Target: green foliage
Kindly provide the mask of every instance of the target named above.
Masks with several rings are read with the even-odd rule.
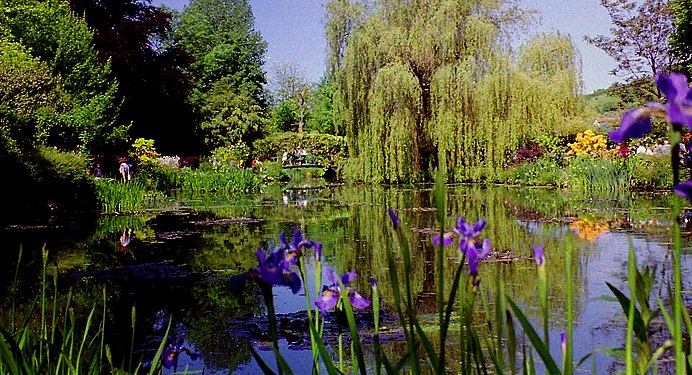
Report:
[[[292,152],[299,147],[304,148],[316,155],[315,163],[327,167],[339,167],[346,155],[346,142],[344,137],[336,136],[325,134],[303,133],[301,134],[289,132],[272,134],[253,143],[253,154],[257,157],[267,157],[271,158],[276,157],[279,161],[283,152]]]
[[[636,161],[632,173],[632,184],[634,189],[647,191],[672,189],[673,185],[673,176],[671,168],[671,161],[669,155],[637,155],[632,158]]]
[[[100,213],[113,213],[134,212],[146,209],[159,207],[165,200],[165,195],[159,192],[153,191],[148,187],[146,182],[147,176],[138,176],[134,179],[126,183],[110,179],[96,179],[96,189]]]
[[[565,183],[565,172],[557,163],[549,159],[543,158],[536,159],[538,160],[523,163],[506,169],[498,174],[497,181],[501,183],[506,183],[515,185],[534,186],[547,186],[562,187]]]
[[[4,167],[5,188],[4,193],[13,198],[6,201],[0,216],[0,223],[33,224],[41,223],[47,220],[71,220],[78,215],[90,215],[96,212],[96,197],[94,192],[93,181],[85,172],[87,165],[87,160],[79,155],[72,153],[62,152],[52,148],[43,148],[20,154],[7,145],[1,145],[0,150],[0,161]]]
[[[202,116],[202,121],[200,125],[200,130],[203,135],[205,144],[211,149],[230,146],[242,142],[250,143],[259,137],[266,124],[264,110],[259,104],[247,91],[238,91],[228,78],[223,78],[213,84],[209,92],[204,95],[200,104],[200,112]]]
[[[535,142],[541,147],[543,157],[559,165],[563,165],[564,161],[565,152],[564,151],[566,148],[566,140],[564,137],[560,137],[549,134],[539,134],[532,140]]]
[[[671,36],[670,43],[673,52],[682,63],[688,74],[692,72],[692,0],[672,0],[669,4],[673,17],[673,22],[675,26],[675,30]]]
[[[249,147],[242,143],[227,147],[221,147],[214,149],[208,162],[210,165],[210,169],[217,172],[223,172],[236,170],[243,167],[250,157],[250,151]]]
[[[320,82],[311,92],[309,97],[310,107],[310,111],[306,119],[306,131],[327,134],[335,134],[334,120],[333,98],[335,91],[334,85],[325,77]]]
[[[504,1],[473,4],[442,0],[427,2],[392,1],[375,5],[372,11],[362,4],[334,0],[328,4],[327,30],[335,88],[334,101],[337,121],[336,130],[348,139],[349,159],[344,174],[351,179],[372,182],[402,182],[429,179],[433,170],[440,169],[450,182],[492,180],[505,164],[505,159],[523,143],[540,134],[556,134],[582,110],[577,96],[579,75],[574,48],[569,38],[556,35],[541,35],[522,47],[516,57],[504,47],[502,34],[523,25],[531,15]],[[494,16],[499,13],[505,14],[499,20]]]
[[[248,94],[253,100],[261,99],[263,90],[262,85],[267,82],[261,69],[267,44],[254,28],[254,18],[248,0],[223,1],[219,0],[191,0],[181,15],[176,34],[179,43],[193,56],[195,61],[190,68],[192,76],[199,90],[203,92],[213,88],[214,83],[223,78],[228,79],[228,85]]]
[[[200,193],[205,192],[217,192],[233,194],[248,194],[255,193],[259,190],[260,182],[259,178],[250,169],[238,169],[220,172],[198,169],[193,171],[185,171],[182,175],[182,190]]]
[[[298,120],[297,113],[298,109],[294,102],[286,100],[272,107],[271,114],[271,124],[273,129],[278,132],[295,131]]]
[[[625,159],[623,158],[597,158],[586,156],[577,156],[569,161],[566,168],[567,182],[568,187],[577,191],[590,192],[626,191],[630,188],[633,177],[634,170],[637,164],[636,158]]]
[[[281,162],[271,161],[265,161],[257,164],[254,168],[255,172],[258,176],[258,177],[264,181],[271,182],[281,181],[286,179],[288,177],[285,171]]]
[[[593,93],[587,96],[587,101],[586,106],[590,109],[601,115],[608,114],[617,110],[620,108],[621,104],[620,105],[621,99],[617,96],[611,95],[609,90],[598,90]]]
[[[34,156],[30,158],[31,177],[39,192],[33,199],[44,204],[44,209],[49,209],[52,215],[61,216],[68,216],[75,213],[91,213],[95,211],[96,201],[92,179],[85,173],[87,166],[87,160],[78,154],[60,151],[53,148],[39,148]]]
[[[59,122],[60,114],[64,112],[67,105],[67,99],[60,88],[60,79],[53,76],[45,62],[31,56],[25,47],[13,42],[0,38],[0,128],[9,141],[21,149],[25,149],[46,143],[49,135],[51,126]]]
[[[15,67],[24,71],[14,76],[29,86],[17,91],[33,92],[36,100],[34,106],[41,106],[41,110],[27,113],[26,108],[15,102],[4,104],[10,109],[24,115],[24,124],[31,133],[31,122],[37,122],[39,128],[36,143],[71,150],[79,150],[85,154],[104,152],[111,149],[126,137],[128,126],[117,125],[116,120],[120,107],[116,96],[117,84],[108,78],[110,73],[109,65],[100,63],[93,47],[93,35],[82,18],[77,17],[71,12],[67,1],[32,2],[4,2],[0,21],[7,26],[6,38],[26,47],[32,56],[47,65],[53,78],[51,83],[47,73],[25,65]],[[60,104],[47,104],[52,96],[61,98]],[[46,83],[43,88],[34,91],[31,87],[42,81]],[[44,97],[39,97],[38,92],[46,92]]]

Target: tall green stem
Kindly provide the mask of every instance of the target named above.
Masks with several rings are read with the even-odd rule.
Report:
[[[679,220],[681,209],[681,201],[679,197],[674,197],[674,253],[673,257],[674,279],[674,299],[673,308],[674,330],[676,369],[676,374],[684,374],[686,370],[686,366],[687,360],[684,352],[682,336],[682,288],[680,263],[681,249],[680,241],[681,231]],[[673,185],[680,183],[680,159],[679,155],[682,125],[677,124],[672,124],[672,130],[670,135],[671,151],[671,161],[673,172]]]
[[[272,286],[263,282],[259,282],[261,291],[267,307],[268,317],[269,322],[270,334],[272,338],[273,346],[278,352],[278,333],[276,321],[275,311],[273,299],[273,295]],[[277,365],[278,373],[283,374],[282,368],[278,356],[276,356]]]

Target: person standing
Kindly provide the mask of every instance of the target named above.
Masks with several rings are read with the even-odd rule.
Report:
[[[131,180],[130,167],[129,163],[125,160],[121,158],[121,164],[120,162],[119,170],[123,183],[125,183]]]

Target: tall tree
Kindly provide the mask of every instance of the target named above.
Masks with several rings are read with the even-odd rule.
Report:
[[[13,69],[19,69],[16,75],[24,77],[15,84],[41,81],[47,82],[44,74],[29,78],[18,72],[41,72],[33,68],[45,64],[53,77],[50,81],[53,93],[45,97],[61,97],[61,105],[52,109],[53,116],[47,116],[46,107],[34,115],[39,126],[34,141],[43,144],[69,150],[78,150],[88,153],[100,153],[113,148],[126,134],[127,126],[117,125],[116,119],[120,104],[116,97],[117,84],[109,78],[110,66],[97,61],[97,54],[93,47],[93,35],[84,21],[72,13],[66,0],[43,1],[33,0],[27,1],[5,0],[1,2],[0,23],[5,27],[5,37],[28,48],[24,54],[10,43],[6,45],[16,58]],[[37,65],[24,55],[29,53],[44,64]],[[19,97],[30,94],[34,89],[27,89]],[[23,118],[31,123],[29,114],[25,112]],[[34,105],[46,102],[37,97]],[[8,86],[14,86],[10,81],[5,81]],[[22,112],[20,107],[12,109]]]
[[[335,124],[333,102],[334,98],[335,88],[333,82],[328,76],[324,76],[310,94],[309,100],[310,110],[310,115],[307,119],[306,124],[306,130],[326,134],[335,134],[334,122]]]
[[[611,32],[612,36],[599,35],[594,37],[587,36],[583,37],[587,42],[601,49],[614,59],[617,65],[610,73],[616,76],[621,77],[627,81],[631,81],[650,78],[660,71],[667,71],[678,61],[671,53],[668,42],[674,30],[668,0],[646,0],[638,6],[634,0],[601,0],[601,4],[607,11],[612,21]],[[656,89],[652,85],[650,90]]]
[[[262,67],[266,50],[266,43],[254,28],[254,18],[248,0],[191,0],[183,12],[176,34],[180,45],[194,57],[190,70],[198,90],[206,92],[217,81],[225,77],[239,90],[250,92],[257,100],[264,100],[263,86],[266,80]]]
[[[670,40],[674,55],[681,65],[681,68],[685,69],[689,76],[692,72],[692,0],[672,0],[670,4],[670,8],[672,12],[675,28]]]
[[[293,108],[295,112],[297,131],[302,134],[306,119],[309,104],[308,101],[312,85],[307,80],[303,71],[296,65],[292,63],[284,63],[279,65],[275,69],[275,88],[272,95],[276,104],[287,103],[284,107]]]
[[[424,179],[437,167],[446,172],[449,180],[460,181],[491,179],[503,166],[505,156],[518,148],[521,143],[541,132],[551,132],[576,111],[579,75],[571,42],[566,38],[557,36],[533,41],[517,59],[512,54],[507,34],[526,22],[534,13],[520,10],[514,1],[396,0],[381,1],[363,16],[363,7],[348,7],[349,1],[335,0],[326,6],[346,11],[331,13],[339,19],[326,22],[336,89],[334,100],[338,130],[347,137],[350,157],[345,172],[348,178],[373,182],[406,182]]]
[[[194,152],[196,147],[190,107],[186,105],[189,82],[184,72],[189,63],[189,56],[173,44],[160,42],[170,39],[172,14],[167,11],[153,6],[150,0],[69,0],[73,10],[84,17],[95,34],[95,46],[98,51],[101,61],[110,61],[112,70],[119,83],[119,93],[124,99],[121,115],[123,121],[132,122],[131,136],[154,139],[159,150],[164,153]]]
[[[191,54],[194,60],[188,70],[195,86],[189,99],[192,104],[203,109],[197,113],[198,132],[203,136],[208,147],[232,146],[237,142],[250,143],[260,132],[258,126],[263,127],[264,121],[265,96],[264,89],[266,79],[262,69],[266,44],[259,33],[254,28],[254,18],[248,0],[192,0],[181,14],[180,23],[175,33],[178,44]],[[226,104],[222,106],[217,105],[221,87],[225,88]],[[247,116],[226,116],[230,113],[239,113],[251,108]],[[225,136],[215,140],[221,134],[240,136]],[[261,121],[257,116],[263,117]]]

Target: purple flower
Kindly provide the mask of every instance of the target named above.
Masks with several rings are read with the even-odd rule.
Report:
[[[609,137],[616,143],[621,143],[625,141],[629,138],[640,138],[649,132],[651,128],[651,115],[658,115],[666,118],[671,123],[684,125],[692,129],[692,90],[688,85],[686,76],[679,73],[672,73],[668,75],[657,73],[655,77],[656,84],[658,88],[668,101],[664,104],[658,103],[649,103],[644,107],[637,108],[627,111],[623,116],[621,120],[620,128],[609,133]]]
[[[656,76],[656,83],[659,90],[663,93],[667,100],[667,112],[670,123],[682,124],[692,128],[692,90],[688,85],[686,76],[679,73],[672,73],[668,76],[659,73]]]
[[[481,231],[486,227],[486,220],[478,220],[473,226],[461,217],[457,217],[456,225],[441,236],[433,236],[433,244],[438,245],[442,242],[444,246],[452,245],[454,238],[459,237],[459,248],[461,253],[465,255],[469,265],[469,269],[468,273],[471,278],[471,282],[473,286],[477,286],[480,281],[477,276],[478,276],[479,261],[491,253],[491,245],[490,240],[486,238],[480,240],[479,236]]]
[[[300,290],[301,284],[300,278],[296,273],[291,271],[291,263],[285,259],[285,250],[281,248],[274,251],[267,256],[262,248],[258,248],[256,255],[260,264],[248,272],[248,276],[260,282],[262,282],[270,286],[281,285],[290,287],[294,294]]]
[[[398,217],[392,208],[389,208],[388,213],[389,213],[392,224],[395,229],[400,225],[400,221]]]
[[[615,143],[622,143],[629,138],[640,138],[649,132],[651,128],[651,110],[648,108],[636,108],[628,111],[622,116],[620,127],[616,130],[609,132],[608,135]]]
[[[321,261],[322,257],[322,250],[323,244],[318,242],[315,242],[314,251],[314,259],[317,261]]]
[[[536,263],[539,267],[544,265],[544,260],[545,262],[544,255],[544,248],[541,244],[537,246],[533,246],[532,249]]]
[[[444,247],[451,245],[453,242],[455,237],[460,237],[468,240],[472,240],[476,238],[484,228],[486,224],[486,221],[481,219],[472,226],[461,217],[457,217],[457,221],[456,225],[441,236],[433,236],[433,242],[435,245],[439,245],[442,239]]]
[[[323,314],[336,307],[342,292],[339,284],[339,280],[331,268],[326,268],[327,276],[332,285],[324,286],[321,296],[315,302],[316,306],[320,309]],[[349,300],[352,306],[359,309],[370,307],[370,301],[360,295],[354,288],[350,286],[350,283],[354,281],[356,277],[356,271],[352,271],[343,274],[341,277],[341,282],[344,286],[348,294]]]
[[[692,181],[688,181],[680,183],[679,183],[674,186],[674,192],[680,196],[688,200],[692,201]]]
[[[302,248],[311,248],[315,245],[315,241],[304,239],[302,233],[293,226],[293,235],[290,243],[289,244],[286,238],[285,232],[280,232],[280,239],[283,245],[283,249],[285,252],[284,256],[287,262],[291,265],[296,265],[302,253]]]
[[[562,352],[563,354],[566,353],[567,349],[567,334],[565,331],[561,331],[563,332],[560,332],[560,339]]]
[[[174,340],[173,336],[168,336],[168,346],[162,351],[163,365],[165,368],[169,368],[177,366],[178,362],[178,358],[181,352],[185,352],[189,356],[191,360],[196,360],[200,354],[191,351],[188,347],[183,345],[184,339],[184,335],[180,335],[177,340]]]

